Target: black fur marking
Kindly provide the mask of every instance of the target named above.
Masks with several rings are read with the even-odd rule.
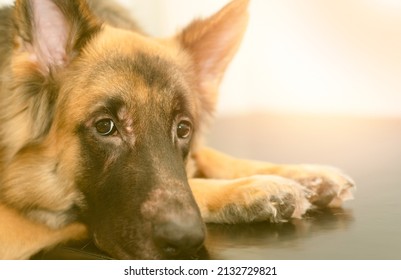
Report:
[[[111,97],[107,99],[105,103],[105,107],[116,119],[118,115],[118,113],[122,108],[123,108],[125,104],[124,102],[121,98],[115,97]]]

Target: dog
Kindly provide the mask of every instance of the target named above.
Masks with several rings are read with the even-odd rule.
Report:
[[[92,238],[97,246],[115,259],[153,259],[200,258],[204,251],[205,223],[248,223],[258,221],[283,222],[293,218],[300,218],[311,207],[337,207],[352,196],[353,181],[336,168],[314,165],[281,165],[234,158],[202,145],[202,136],[215,109],[219,85],[226,69],[239,46],[248,22],[248,0],[233,0],[211,17],[195,20],[171,38],[152,38],[141,32],[123,9],[107,1],[61,0],[17,0],[13,6],[0,9],[0,221],[0,259],[26,259],[40,251],[70,240]]]

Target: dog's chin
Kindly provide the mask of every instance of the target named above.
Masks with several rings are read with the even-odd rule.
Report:
[[[172,260],[176,259],[181,260],[206,260],[210,258],[207,250],[205,246],[200,247],[196,253],[188,254],[185,253],[176,255],[170,255],[157,249],[153,243],[149,242],[139,243],[135,242],[135,244],[129,241],[124,243],[116,242],[103,242],[97,239],[95,234],[94,236],[94,242],[97,248],[108,254],[110,256],[115,259],[126,260]]]
[[[181,260],[204,260],[209,259],[209,255],[205,247],[200,248],[199,251],[194,254],[190,255],[183,254],[172,256],[158,252],[159,251],[149,250],[145,252],[133,252],[123,248],[119,247],[114,250],[109,254],[114,258],[124,260]]]
[[[127,246],[121,245],[116,244],[112,246],[107,246],[97,245],[100,249],[104,251],[108,254],[114,259],[125,260],[154,260],[163,259],[163,256],[156,251],[152,250],[143,251],[139,250],[136,251],[132,250],[128,250],[130,249],[125,247]]]

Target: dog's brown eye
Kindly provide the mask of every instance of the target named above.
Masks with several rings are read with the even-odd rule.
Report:
[[[96,122],[95,126],[98,133],[103,136],[108,136],[113,134],[116,130],[116,128],[114,122],[110,119],[103,119],[97,122]]]
[[[177,137],[183,139],[184,139],[188,138],[191,134],[192,130],[192,126],[190,122],[188,121],[182,121],[178,124],[177,129]]]

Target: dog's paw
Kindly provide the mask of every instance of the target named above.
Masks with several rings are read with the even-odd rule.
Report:
[[[286,221],[292,218],[300,218],[306,212],[310,205],[306,197],[309,192],[305,187],[292,180],[277,176],[269,175],[259,175],[235,180],[229,180],[229,184],[222,187],[220,197],[213,204],[209,204],[207,211],[203,213],[205,222],[224,223],[242,223],[268,221],[276,223]]]
[[[355,184],[353,180],[338,169],[331,167],[315,165],[299,165],[297,168],[290,177],[306,187],[310,192],[308,196],[309,201],[314,205],[320,207],[339,207],[347,200],[353,199],[353,194],[352,192],[355,188]]]

